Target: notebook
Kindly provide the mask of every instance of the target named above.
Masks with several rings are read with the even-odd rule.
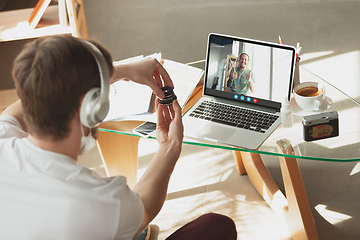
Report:
[[[281,123],[280,114],[281,103],[284,98],[290,99],[295,62],[295,47],[239,37],[211,33],[208,37],[203,93],[202,98],[183,115],[184,131],[184,137],[208,140],[252,150],[258,149],[261,145]]]

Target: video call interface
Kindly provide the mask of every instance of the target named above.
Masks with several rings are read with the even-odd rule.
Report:
[[[295,58],[293,48],[290,47],[257,42],[250,40],[241,40],[224,37],[211,35],[209,43],[207,68],[206,75],[206,85],[205,94],[235,100],[272,107],[279,108],[284,97],[288,97],[293,72],[293,66]]]

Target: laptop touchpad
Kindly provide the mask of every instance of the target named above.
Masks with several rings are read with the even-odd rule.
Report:
[[[209,123],[211,124],[206,125],[206,127],[201,130],[198,135],[201,137],[216,140],[221,141],[225,141],[229,139],[234,133],[235,132],[234,129],[216,125],[217,124],[213,124]]]

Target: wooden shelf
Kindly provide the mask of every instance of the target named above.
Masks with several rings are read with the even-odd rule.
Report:
[[[35,8],[22,9],[10,11],[0,12],[0,42],[34,38],[45,36],[68,34],[70,34],[76,37],[88,37],[84,9],[82,0],[57,0],[58,4],[56,5],[45,6],[46,8],[45,12],[41,11],[35,15],[41,18],[35,28],[30,26],[29,19]],[[63,24],[60,24],[59,18],[62,19]],[[61,5],[61,10],[59,15],[59,7]]]
[[[70,25],[65,27],[61,25],[60,26],[58,12],[59,14],[58,5],[53,5],[48,7],[39,23],[35,29],[31,28],[29,25],[28,20],[34,8],[16,10],[10,11],[0,12],[0,42],[17,40],[33,38],[45,36],[64,34],[71,34],[72,32]]]

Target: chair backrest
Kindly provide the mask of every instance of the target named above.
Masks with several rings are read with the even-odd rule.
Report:
[[[86,22],[84,9],[83,0],[66,0],[66,6],[71,28],[72,28],[72,35],[76,37],[88,38],[88,34]],[[58,0],[59,2],[61,1],[65,1],[65,0]]]

